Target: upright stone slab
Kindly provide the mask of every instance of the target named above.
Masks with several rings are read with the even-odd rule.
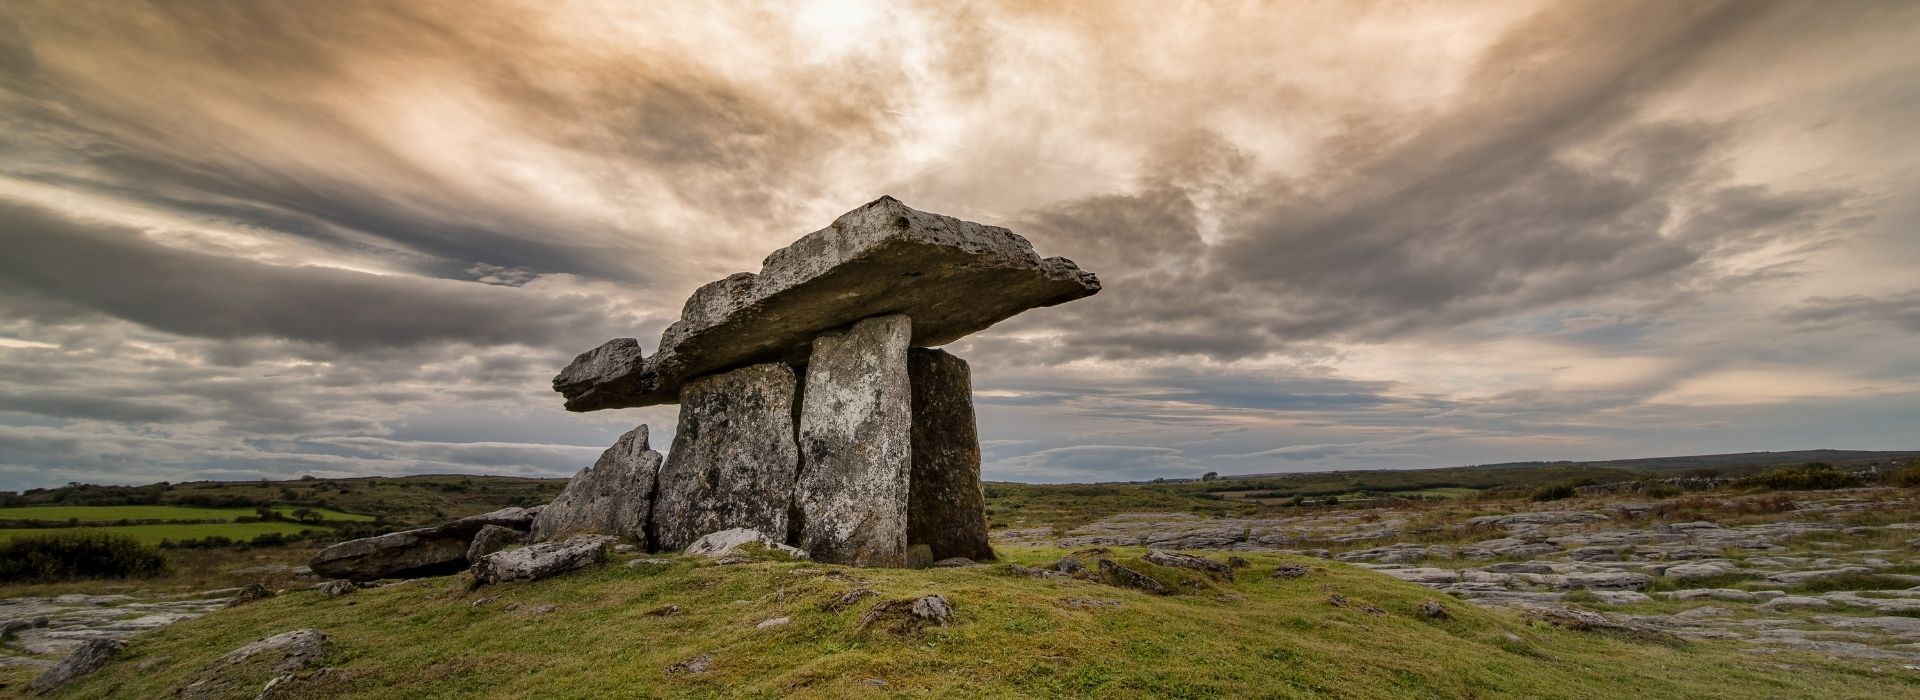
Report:
[[[682,387],[678,425],[671,451],[662,467],[652,513],[651,544],[657,550],[679,550],[706,534],[738,528],[753,529],[783,539],[788,531],[788,512],[799,463],[794,421],[796,382],[794,371],[783,363],[767,363],[691,380]]]
[[[800,427],[801,473],[794,493],[796,544],[819,561],[866,566],[903,566],[907,544],[907,505],[911,456],[911,398],[906,353],[912,336],[911,321],[902,314],[860,320],[848,330],[827,332],[814,339],[801,400]]]
[[[558,498],[540,512],[533,521],[531,540],[538,542],[558,541],[575,534],[596,534],[630,537],[646,548],[646,529],[662,455],[650,449],[647,426],[641,425],[623,436],[593,464],[575,475]]]
[[[985,500],[980,479],[981,458],[971,395],[970,368],[964,360],[942,350],[916,348],[909,352],[908,361],[911,396],[912,425],[911,432],[912,464],[910,473],[908,537],[910,545],[928,544],[934,560],[963,557],[977,561],[993,559],[985,513]]]

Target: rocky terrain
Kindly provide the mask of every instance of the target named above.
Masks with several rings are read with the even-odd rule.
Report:
[[[1074,548],[1114,546],[1304,554],[1354,564],[1486,607],[1518,609],[1525,614],[1570,610],[1597,613],[1609,624],[1689,639],[1735,640],[1757,653],[1789,647],[1847,659],[1884,661],[1909,670],[1920,661],[1920,522],[1914,522],[1920,503],[1909,491],[1889,489],[1846,490],[1755,494],[1717,492],[1646,501],[1613,501],[1601,496],[1539,505],[1525,502],[1463,503],[1444,507],[1333,510],[1297,517],[1249,519],[1205,518],[1179,513],[1125,513],[1069,530],[1001,530],[1000,541]]]

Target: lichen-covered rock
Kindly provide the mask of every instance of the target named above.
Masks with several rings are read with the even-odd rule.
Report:
[[[908,542],[930,546],[933,560],[961,557],[978,561],[991,560],[994,556],[989,543],[984,494],[980,480],[981,458],[971,394],[970,369],[965,361],[939,349],[912,349],[908,356],[912,421],[911,434],[912,464],[909,488]]]
[[[78,677],[92,673],[106,664],[125,646],[126,642],[116,639],[96,639],[83,642],[60,661],[38,674],[32,682],[30,687],[37,692],[45,692],[58,687]]]
[[[477,561],[484,556],[498,551],[510,545],[523,542],[528,537],[526,533],[495,525],[487,525],[476,532],[470,543],[465,556],[469,562]]]
[[[577,535],[560,542],[539,543],[520,548],[493,553],[479,559],[472,567],[475,586],[517,581],[544,579],[558,574],[604,563],[607,556],[607,547],[618,538],[606,535]]]
[[[657,476],[662,460],[661,454],[649,448],[647,426],[641,425],[625,434],[592,465],[583,469],[571,479],[562,494],[541,510],[532,525],[531,541],[552,542],[577,534],[597,534],[631,538],[646,546],[646,532]]]
[[[651,545],[659,551],[681,549],[703,534],[735,528],[748,528],[783,538],[787,535],[790,498],[799,466],[794,423],[796,380],[793,370],[783,363],[767,363],[689,380],[682,389],[680,415],[672,449],[661,469],[651,515]]]
[[[250,603],[275,597],[276,593],[259,583],[248,583],[228,602],[228,607],[236,607]]]
[[[686,554],[718,559],[738,554],[741,547],[748,545],[757,545],[766,550],[778,552],[797,558],[805,559],[809,556],[807,552],[784,544],[759,531],[745,528],[737,528],[706,534],[696,539],[684,549]]]
[[[1218,577],[1231,578],[1233,573],[1232,568],[1224,564],[1196,556],[1159,550],[1151,550],[1142,558],[1151,563],[1163,566],[1182,568],[1199,571]]]
[[[188,699],[218,698],[253,695],[265,684],[289,674],[308,669],[320,663],[324,656],[327,635],[313,629],[299,629],[270,636],[234,649],[199,674],[195,681],[180,691],[180,696]]]
[[[469,564],[466,553],[474,534],[489,525],[524,531],[536,517],[534,510],[515,507],[460,519],[437,526],[393,533],[339,543],[323,549],[312,558],[309,566],[315,574],[330,578],[365,581],[387,578],[411,578],[452,574],[464,570]]]
[[[1063,303],[1099,292],[1099,280],[1064,258],[1039,258],[1025,239],[1008,230],[914,210],[889,197],[884,197],[840,216],[830,227],[810,233],[766,258],[759,274],[739,273],[699,288],[685,304],[680,319],[666,329],[654,354],[642,362],[637,347],[622,339],[580,356],[554,380],[554,389],[565,396],[567,410],[580,411],[674,403],[685,379],[776,359],[802,364],[815,335],[867,317],[902,313],[914,317],[911,342],[917,346],[940,346],[1026,310]]]
[[[933,594],[917,598],[901,599],[880,603],[864,614],[856,630],[862,634],[876,626],[889,623],[890,632],[903,635],[910,634],[928,626],[947,627],[952,623],[953,607],[943,595]]]
[[[912,323],[906,316],[896,315],[864,319],[847,330],[823,334],[815,339],[802,393],[799,431],[802,465],[794,496],[794,510],[798,517],[798,544],[820,561],[861,566],[902,566],[905,562],[907,543],[907,513],[911,451],[911,413],[907,353]]]
[[[1106,558],[1102,558],[1098,560],[1098,568],[1110,584],[1144,591],[1157,594],[1170,594],[1169,589],[1158,580]]]

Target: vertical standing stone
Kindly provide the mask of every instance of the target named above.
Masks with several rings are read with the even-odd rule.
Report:
[[[647,426],[641,425],[623,436],[593,464],[575,475],[560,496],[538,514],[532,523],[531,539],[538,542],[557,541],[574,534],[601,534],[632,538],[643,547],[647,547],[646,532],[661,454],[650,449]]]
[[[795,374],[786,364],[775,362],[693,379],[680,389],[681,407],[673,446],[661,470],[652,512],[651,543],[656,550],[678,550],[709,533],[738,528],[754,529],[780,540],[788,532],[788,510],[799,463],[794,424]]]
[[[993,559],[985,513],[985,501],[980,479],[981,457],[971,396],[970,368],[964,360],[938,349],[912,349],[908,357],[912,412],[908,539],[911,545],[928,544],[934,560],[962,557],[979,561]]]
[[[847,330],[823,333],[813,341],[802,399],[800,426],[801,473],[794,493],[795,543],[817,560],[861,566],[903,566],[907,541],[907,505],[911,456],[911,400],[906,355],[911,336],[910,318],[898,314],[862,320]]]

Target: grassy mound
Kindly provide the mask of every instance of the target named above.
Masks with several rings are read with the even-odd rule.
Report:
[[[1523,623],[1510,613],[1483,610],[1365,570],[1318,560],[1257,554],[1228,581],[1145,564],[1132,549],[1108,555],[1176,588],[1178,594],[1155,596],[1091,581],[1042,579],[1011,573],[1006,563],[962,569],[870,570],[771,560],[730,566],[676,558],[670,565],[610,566],[548,580],[467,590],[463,577],[423,580],[330,598],[307,590],[217,613],[140,636],[112,665],[61,690],[59,697],[170,697],[229,651],[272,634],[309,626],[329,634],[325,673],[308,674],[277,687],[287,697],[832,697],[900,695],[927,697],[1071,696],[1076,697],[1893,697],[1916,692],[1908,679],[1873,675],[1794,653],[1756,654],[1723,644],[1637,639]],[[860,623],[874,607],[933,593],[952,601],[954,624],[903,632],[893,625]],[[1005,562],[1044,567],[1065,551],[1005,547]],[[1285,563],[1311,566],[1306,576],[1284,579],[1269,575]],[[1439,600],[1448,615],[1434,620],[1418,611],[1427,600]],[[856,588],[876,593],[852,605],[834,605]],[[251,694],[270,678],[264,675],[241,684]],[[758,624],[782,616],[791,622],[762,629]]]

